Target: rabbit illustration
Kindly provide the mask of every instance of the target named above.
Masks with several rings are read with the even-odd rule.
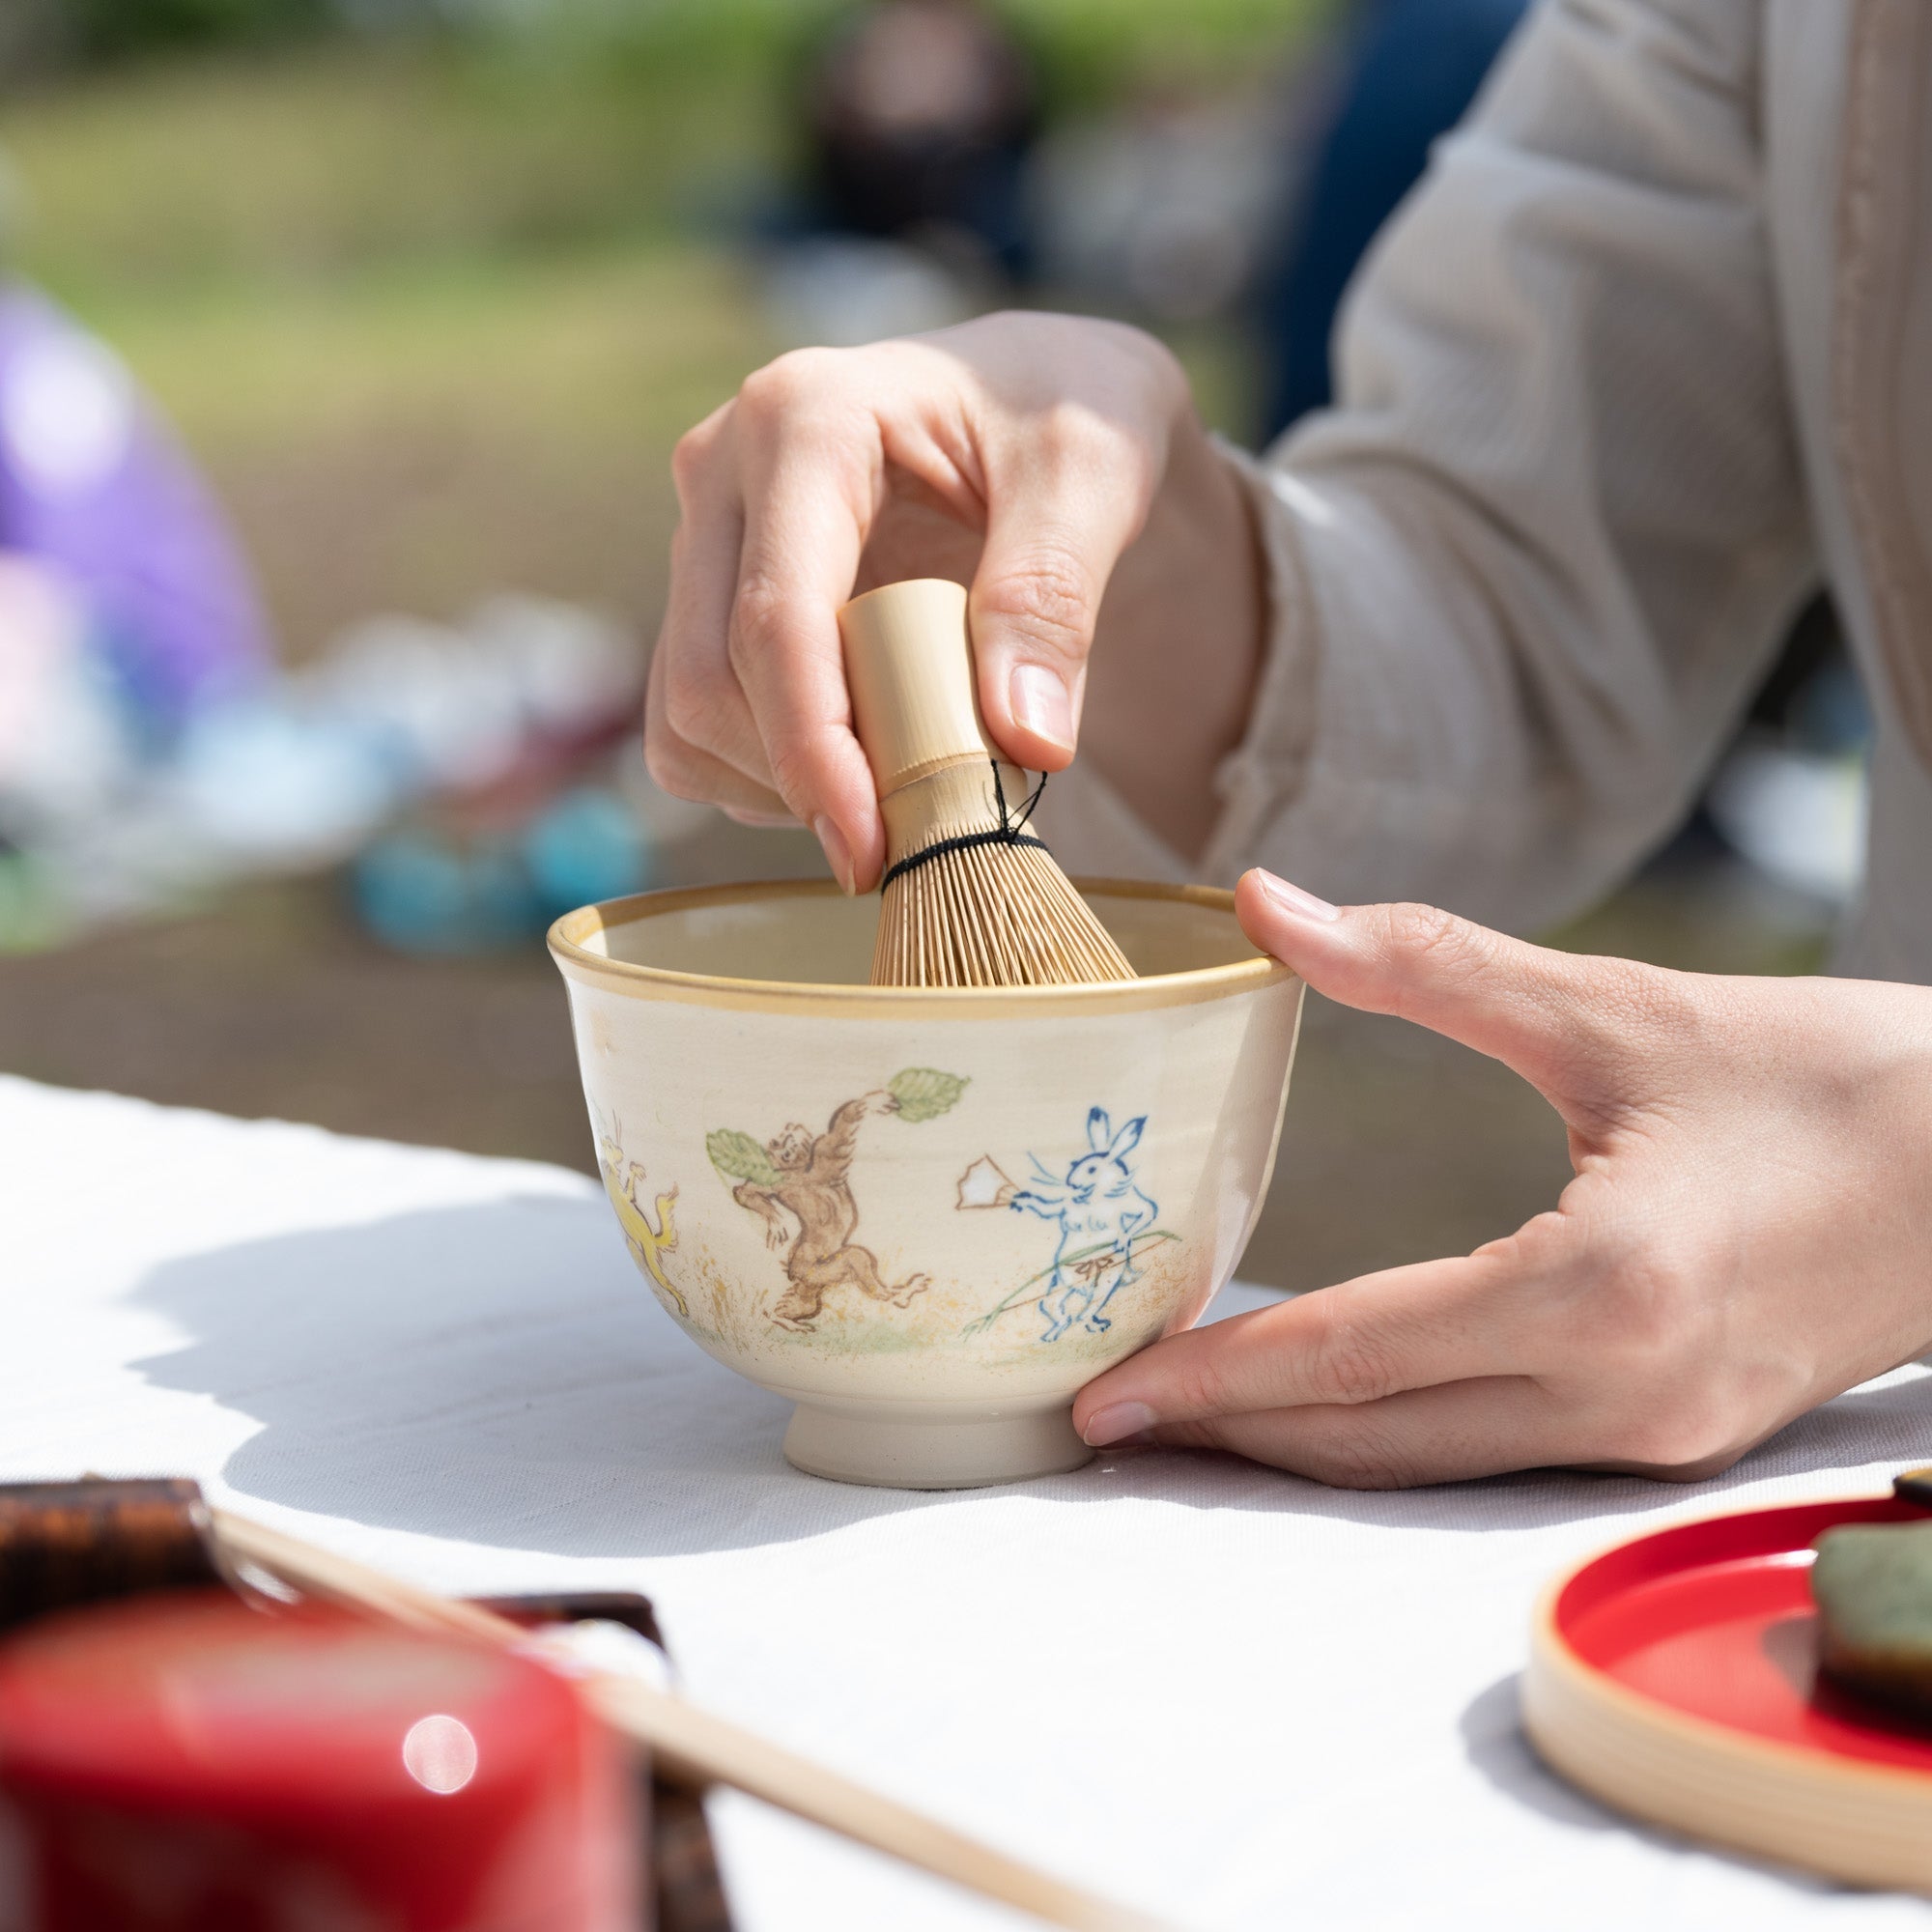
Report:
[[[1007,1192],[1004,1205],[1060,1224],[1060,1239],[1038,1309],[1048,1323],[1041,1340],[1055,1342],[1077,1322],[1096,1334],[1112,1326],[1103,1311],[1119,1289],[1140,1278],[1132,1260],[1135,1236],[1154,1223],[1158,1207],[1137,1185],[1125,1157],[1139,1144],[1147,1116],[1130,1119],[1116,1132],[1107,1112],[1096,1106],[1090,1111],[1087,1124],[1090,1151],[1072,1160],[1063,1180],[1054,1181],[1036,1159],[1040,1183]]]

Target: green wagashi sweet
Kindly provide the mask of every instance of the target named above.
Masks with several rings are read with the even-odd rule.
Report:
[[[1932,1521],[1844,1525],[1826,1532],[1818,1541],[1810,1580],[1821,1628],[1821,1667],[1827,1675],[1869,1696],[1921,1717],[1932,1716]]]

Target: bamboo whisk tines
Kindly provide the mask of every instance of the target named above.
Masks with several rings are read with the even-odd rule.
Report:
[[[856,725],[877,782],[887,836],[887,864],[871,979],[876,985],[1003,986],[1083,983],[1134,978],[1134,970],[1027,823],[1039,792],[991,746],[979,714],[963,587],[942,580],[918,580],[882,587],[849,603],[839,614]]]

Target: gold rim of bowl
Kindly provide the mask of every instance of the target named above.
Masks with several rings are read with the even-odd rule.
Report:
[[[577,909],[556,921],[548,933],[549,950],[567,978],[636,997],[732,1009],[848,1016],[1001,1017],[1111,1013],[1191,1004],[1251,993],[1294,977],[1290,969],[1266,954],[1210,967],[1122,981],[1016,988],[916,988],[744,979],[647,966],[592,952],[583,943],[593,935],[649,918],[697,908],[790,897],[838,897],[841,894],[832,881],[786,880],[675,889],[639,894]],[[1234,894],[1222,889],[1107,879],[1075,879],[1084,895],[1186,903],[1233,914]]]

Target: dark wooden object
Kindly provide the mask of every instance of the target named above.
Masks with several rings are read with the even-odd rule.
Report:
[[[701,1796],[688,1786],[652,1777],[649,1795],[658,1932],[732,1932],[732,1924]],[[649,1599],[635,1593],[588,1592],[554,1596],[526,1596],[479,1600],[485,1606],[516,1621],[535,1624],[603,1620],[618,1623],[637,1633],[663,1651],[666,1647]]]
[[[197,1483],[180,1479],[113,1481],[92,1478],[67,1483],[0,1485],[0,1631],[52,1610],[164,1588],[204,1586],[229,1581],[213,1557],[209,1519]]]

